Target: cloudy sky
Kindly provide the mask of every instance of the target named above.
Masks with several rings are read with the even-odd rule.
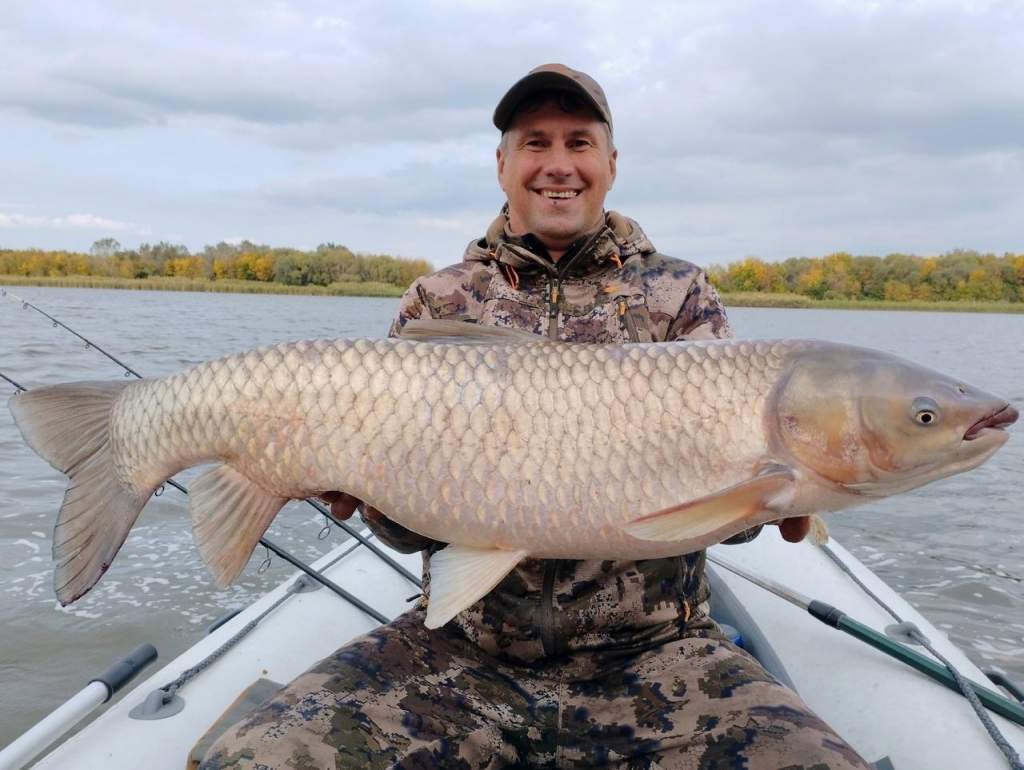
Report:
[[[507,87],[539,62],[561,61],[590,73],[604,85],[615,117],[620,176],[607,205],[639,220],[660,250],[704,264],[756,255],[770,259],[835,251],[937,253],[957,247],[1024,252],[1024,2],[803,0],[646,3],[640,2],[291,2],[235,1],[2,0],[0,33],[0,247],[87,248],[99,237],[113,236],[126,246],[166,239],[192,248],[236,238],[306,248],[330,240],[363,251],[426,258],[438,266],[458,260],[466,243],[481,233],[503,201],[494,173],[493,107]]]

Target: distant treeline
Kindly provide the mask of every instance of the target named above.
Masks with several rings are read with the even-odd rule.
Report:
[[[841,251],[822,257],[796,257],[775,263],[749,258],[725,266],[713,265],[707,270],[712,281],[722,292],[752,292],[776,294],[798,294],[818,300],[957,301],[985,301],[1024,302],[1024,254],[1007,253],[1001,256],[959,249],[937,256],[925,257],[896,253],[885,256],[855,256]]]
[[[219,243],[193,255],[184,245],[167,243],[143,244],[136,249],[123,249],[112,237],[95,241],[89,253],[41,250],[0,250],[0,275],[47,277],[91,276],[128,279],[159,277],[195,279],[271,282],[294,286],[364,283],[384,283],[405,289],[415,278],[433,271],[429,263],[421,259],[412,260],[385,255],[356,254],[344,246],[331,243],[322,244],[312,251],[273,247],[244,241],[238,244]]]

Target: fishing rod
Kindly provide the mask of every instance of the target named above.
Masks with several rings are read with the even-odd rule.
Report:
[[[1024,727],[1024,705],[1017,703],[1002,695],[962,676],[948,663],[944,666],[852,618],[843,611],[825,602],[807,597],[796,591],[768,578],[754,574],[709,552],[706,558],[716,565],[808,612],[811,616],[831,627],[839,630],[910,666],[971,701],[967,689],[988,709]],[[1014,769],[1024,767],[1015,751],[998,731],[999,738],[992,736]],[[911,639],[928,641],[914,624],[904,624]]]
[[[304,502],[315,509],[321,516],[341,529],[352,538],[367,548],[387,565],[411,582],[418,588],[422,588],[422,580],[392,558],[352,526],[334,516],[329,509],[312,499],[306,498]],[[128,375],[143,379],[141,374],[91,340],[32,303],[18,296],[4,287],[0,287],[0,295],[20,304],[24,310],[33,310],[51,321],[54,327],[64,329],[85,343],[86,349],[94,349],[121,368]],[[188,495],[184,487],[170,479],[167,483]],[[261,539],[260,543],[266,546]]]
[[[10,292],[5,288],[0,287],[0,296],[6,296],[17,302],[21,303],[23,309],[32,309],[52,322],[53,326],[64,329],[85,343],[86,349],[94,348],[129,373],[140,379],[142,375],[135,371],[108,352],[32,303]]]

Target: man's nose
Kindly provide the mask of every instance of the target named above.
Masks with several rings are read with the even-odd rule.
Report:
[[[555,178],[565,178],[573,175],[575,168],[572,155],[567,148],[561,147],[554,147],[546,155],[544,173],[549,176]]]

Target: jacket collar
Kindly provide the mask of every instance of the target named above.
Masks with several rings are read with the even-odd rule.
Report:
[[[620,266],[626,259],[637,254],[653,253],[656,249],[635,221],[614,211],[606,211],[603,224],[595,230],[584,234],[571,245],[557,263],[553,262],[540,241],[531,234],[520,236],[508,232],[507,204],[488,228],[484,237],[469,243],[464,256],[464,262],[494,262],[511,267],[516,271],[537,270],[560,276],[588,274],[609,265]]]

